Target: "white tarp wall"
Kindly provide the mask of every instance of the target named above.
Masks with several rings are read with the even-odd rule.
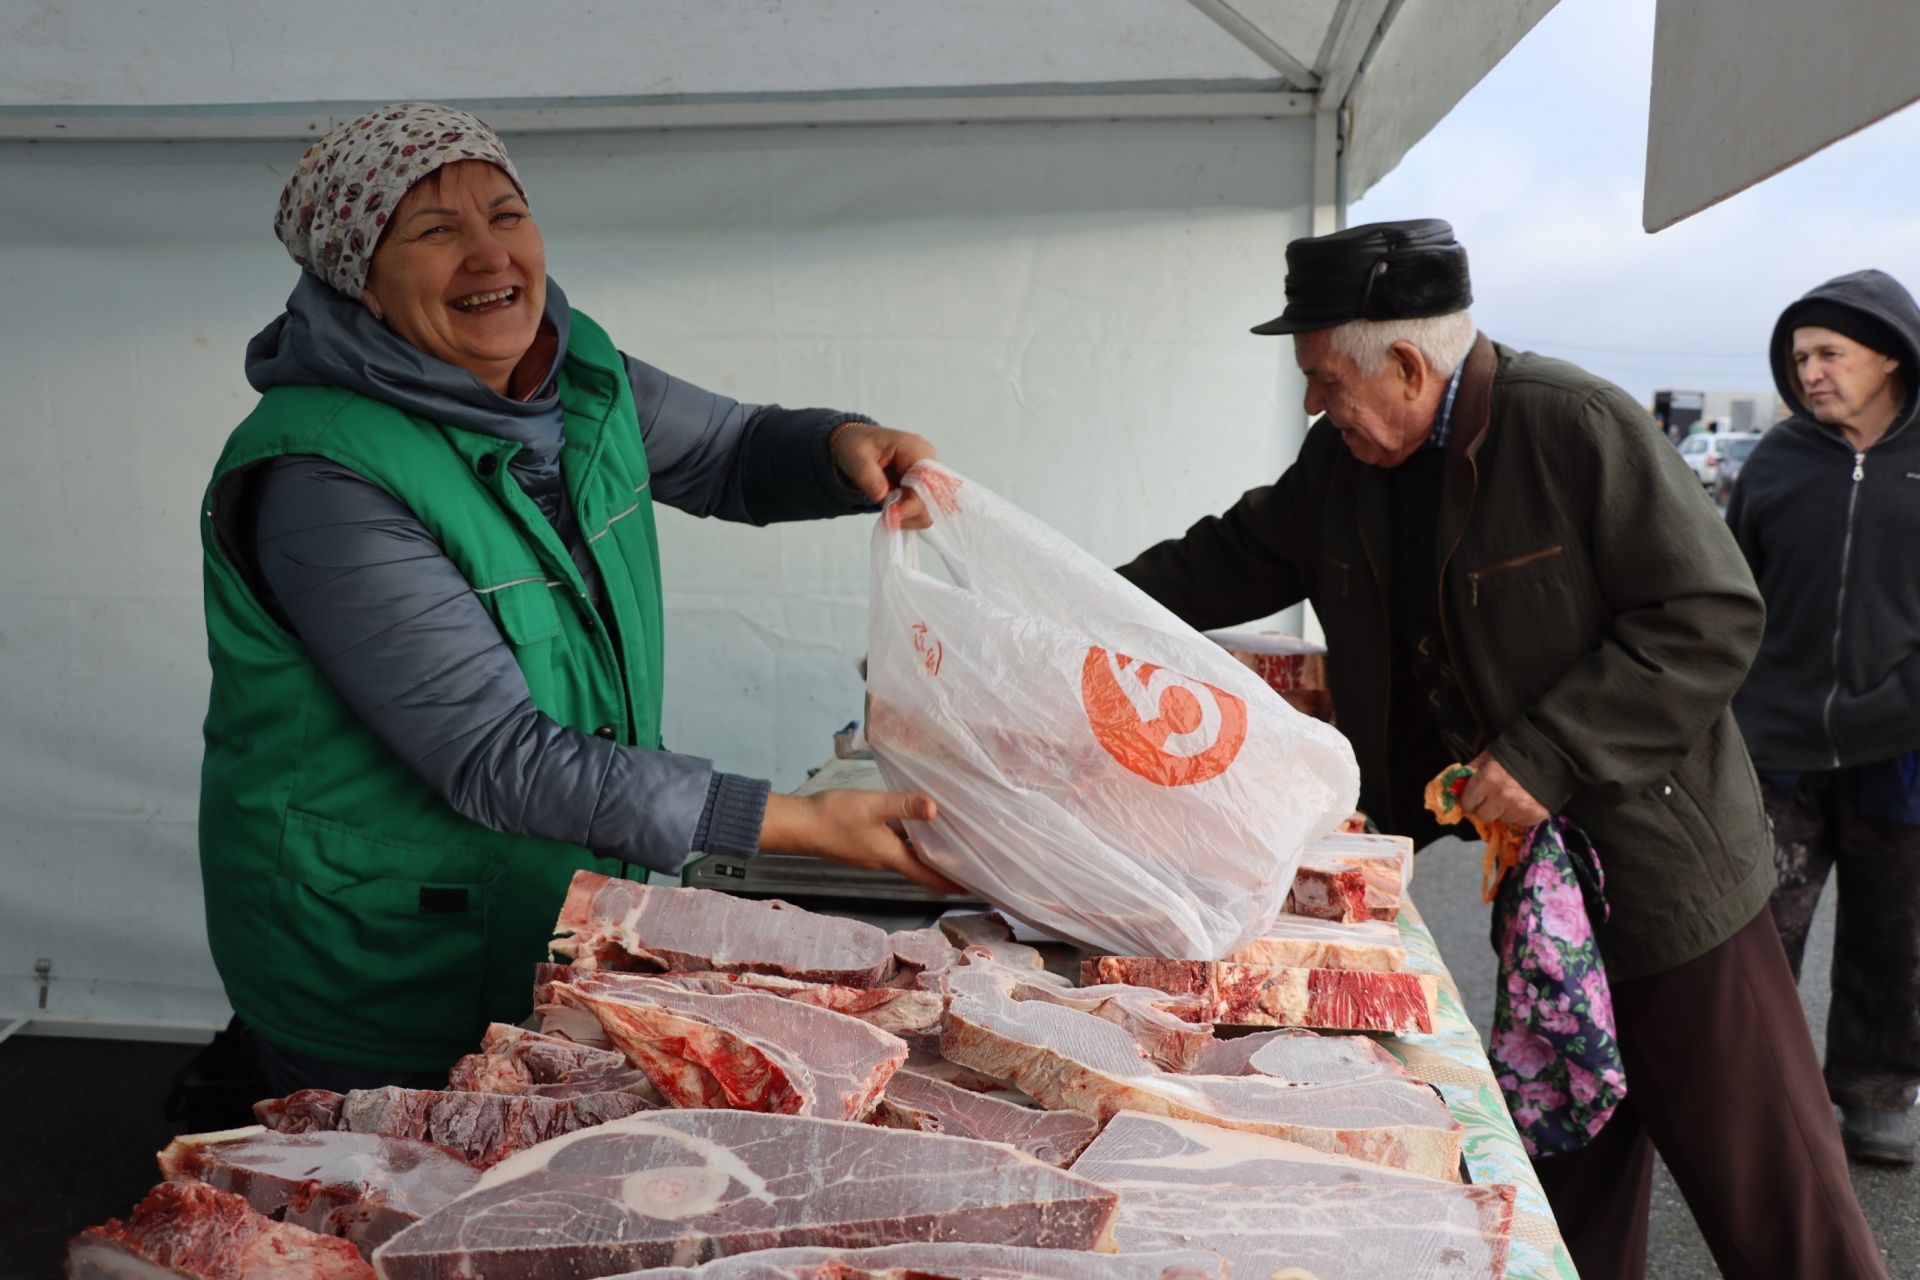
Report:
[[[1313,123],[1302,119],[948,126],[509,137],[547,239],[552,276],[629,351],[692,381],[751,400],[855,408],[934,438],[951,464],[1026,506],[1112,564],[1276,475],[1298,446],[1299,388],[1286,345],[1244,333],[1280,309],[1284,242],[1308,231]],[[244,342],[276,313],[296,274],[268,229],[274,201],[301,143],[0,143],[0,384],[9,464],[0,473],[0,1016],[48,1030],[143,1027],[149,1035],[214,1027],[226,1014],[203,939],[194,814],[206,683],[196,520],[203,485],[223,438],[254,401],[240,371]],[[666,730],[671,745],[789,787],[830,751],[829,733],[859,713],[867,567],[865,519],[758,530],[662,515],[669,672]],[[51,961],[44,1011],[34,965]]]

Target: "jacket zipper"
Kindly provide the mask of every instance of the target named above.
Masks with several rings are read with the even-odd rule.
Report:
[[[1390,640],[1385,648],[1383,686],[1388,694],[1382,701],[1382,729],[1381,738],[1384,793],[1388,806],[1388,818],[1396,830],[1401,828],[1398,819],[1398,798],[1393,789],[1390,718],[1392,701],[1393,665],[1389,600],[1372,551],[1362,528],[1359,535],[1359,540],[1375,585],[1381,607],[1381,620]]]
[[[1832,768],[1842,767],[1832,721],[1834,704],[1840,691],[1841,669],[1841,648],[1844,623],[1844,608],[1857,503],[1864,472],[1865,451],[1855,452],[1849,497],[1836,603],[1836,613],[1832,648],[1833,668],[1833,683],[1823,710],[1823,721],[1832,754]]]
[[[1482,578],[1495,576],[1524,566],[1528,564],[1562,555],[1564,551],[1564,544],[1557,544],[1550,547],[1527,553],[1469,573],[1470,601],[1472,607],[1478,607],[1478,588]],[[1456,538],[1455,548],[1459,544]]]

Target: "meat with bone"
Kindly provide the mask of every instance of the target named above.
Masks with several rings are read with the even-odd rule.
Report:
[[[1342,923],[1365,921],[1371,918],[1367,895],[1368,883],[1365,872],[1359,867],[1343,861],[1309,861],[1304,856],[1296,872],[1282,912]]]
[[[1366,882],[1365,902],[1370,918],[1390,921],[1396,917],[1410,883],[1414,860],[1413,841],[1407,837],[1373,834],[1336,832],[1308,844],[1303,853],[1303,863],[1316,866],[1344,865],[1360,871]]]
[[[660,1268],[607,1278],[611,1280],[1221,1280],[1226,1274],[1219,1256],[1209,1251],[1185,1249],[1121,1255],[974,1243],[919,1242],[856,1250],[805,1248],[772,1250],[718,1260],[693,1268]]]
[[[449,1075],[448,1090],[565,1098],[600,1092],[629,1092],[658,1103],[662,1100],[644,1072],[630,1065],[618,1051],[593,1047],[508,1024],[490,1024],[479,1052],[457,1060]]]
[[[649,1267],[688,1265],[756,1250],[793,1246],[851,1249],[920,1240],[983,1242],[1048,1249],[1106,1250],[1117,1198],[1112,1192],[1001,1145],[838,1121],[740,1111],[687,1110],[634,1115],[521,1153],[488,1171],[475,1190],[392,1238],[374,1256],[383,1280],[439,1280],[460,1275],[512,1280],[557,1276],[602,1276]]]
[[[905,1035],[937,1033],[943,1003],[938,991],[908,987],[858,988],[802,981],[768,974],[688,973],[644,975],[594,969],[571,974],[565,966],[547,966],[560,972],[552,981],[565,982],[588,978],[617,986],[624,982],[669,981],[690,990],[714,994],[747,991],[784,998],[856,1018],[891,1033]],[[553,1002],[551,981],[536,990],[537,1004],[543,1007]]]
[[[1323,1035],[1307,1030],[1290,1028],[1213,1041],[1203,1049],[1190,1071],[1196,1075],[1264,1075],[1295,1083],[1319,1083],[1338,1080],[1353,1082],[1372,1077],[1414,1079],[1398,1060],[1382,1046],[1367,1037],[1355,1035]]]
[[[349,1092],[330,1115],[338,1130],[420,1139],[446,1147],[483,1169],[514,1152],[555,1137],[655,1106],[632,1093],[597,1093],[562,1099],[469,1092],[414,1090],[393,1086]],[[330,1113],[323,1107],[289,1105],[303,1094],[295,1094],[275,1105],[272,1101],[256,1104],[255,1113],[267,1127],[283,1132],[319,1131]]]
[[[1264,934],[1226,959],[1239,963],[1315,969],[1338,969],[1371,972],[1401,972],[1405,966],[1405,954],[1397,925],[1390,921],[1370,920],[1347,924],[1282,913],[1267,927]]]
[[[1204,1001],[1197,997],[1172,995],[1145,987],[1112,984],[1072,987],[1038,979],[1029,971],[1000,966],[971,950],[967,953],[969,967],[991,971],[1000,989],[1014,1001],[1040,1001],[1078,1010],[1121,1027],[1134,1041],[1141,1053],[1151,1062],[1167,1071],[1187,1071],[1200,1050],[1213,1039]]]
[[[607,968],[633,970],[756,972],[856,987],[884,985],[896,966],[888,934],[862,922],[812,913],[780,901],[751,901],[708,890],[657,887],[580,871],[575,874],[555,926],[554,953],[570,957],[576,969]]]
[[[893,1127],[1008,1144],[1051,1165],[1068,1165],[1100,1130],[1098,1121],[1075,1112],[1041,1110],[973,1092],[904,1069],[893,1076],[873,1116],[875,1122]]]
[[[1049,1109],[1077,1111],[1103,1120],[1123,1110],[1135,1110],[1267,1134],[1442,1179],[1457,1180],[1463,1131],[1433,1090],[1416,1081],[1386,1078],[1293,1085],[1267,1076],[1197,1076],[1164,1072],[1144,1060],[1124,1030],[1090,1015],[1052,1003],[1011,1000],[994,970],[969,964],[948,975],[950,1002],[941,1049],[952,1060],[1011,1082]]]
[[[940,1035],[906,1037],[910,1053],[901,1069],[974,1093],[1004,1091],[1011,1087],[1006,1082],[954,1062],[941,1052]]]
[[[1442,1277],[1446,1280],[1495,1280],[1504,1275],[1515,1193],[1511,1185],[1449,1186],[1305,1149],[1284,1141],[1150,1116],[1124,1114],[1115,1118],[1075,1164],[1075,1170],[1121,1193],[1116,1236],[1122,1249],[1166,1248],[1199,1240],[1226,1257],[1230,1276],[1311,1276],[1318,1280],[1372,1280],[1384,1276]]]
[[[375,1272],[350,1243],[265,1217],[239,1196],[198,1182],[166,1182],[154,1188],[126,1218],[88,1228],[71,1241],[66,1267],[67,1280],[133,1280],[137,1277],[167,1277],[173,1280],[374,1280]]]
[[[903,985],[914,985],[909,980],[924,974],[935,974],[959,962],[961,954],[938,928],[893,931],[888,935],[896,965],[896,980]]]
[[[340,1111],[345,1102],[345,1095],[322,1089],[308,1089],[297,1091],[282,1098],[269,1098],[255,1102],[252,1107],[256,1120],[267,1129],[289,1133],[327,1131],[340,1128]]]
[[[908,1054],[903,1040],[860,1020],[814,1006],[752,991],[712,994],[688,989],[670,980],[629,975],[623,981],[605,982],[585,978],[551,988],[556,1003],[591,1011],[626,1058],[647,1072],[660,1093],[678,1107],[721,1107],[856,1120],[868,1116],[889,1079]]]
[[[1300,968],[1144,957],[1098,956],[1083,962],[1083,983],[1126,983],[1204,999],[1210,1020],[1225,1025],[1294,1026],[1331,1030],[1431,1033],[1437,1009],[1437,982],[1431,975]]]
[[[240,1195],[259,1213],[352,1243],[364,1255],[414,1221],[473,1188],[480,1171],[452,1152],[422,1140],[348,1132],[281,1133],[256,1126],[250,1128],[178,1137],[158,1155],[160,1170],[169,1181],[195,1181]]]
[[[995,961],[1012,968],[1041,970],[1045,967],[1043,957],[1037,949],[1014,940],[1012,929],[997,912],[951,913],[938,921],[938,927],[954,946],[963,950],[982,949]]]

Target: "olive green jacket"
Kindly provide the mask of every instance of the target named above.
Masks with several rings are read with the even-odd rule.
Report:
[[[1703,954],[1745,925],[1766,903],[1776,880],[1757,780],[1728,707],[1763,634],[1764,608],[1741,553],[1692,474],[1627,393],[1566,363],[1497,346],[1481,335],[1469,355],[1458,390],[1436,542],[1443,624],[1467,700],[1493,756],[1546,808],[1579,824],[1600,852],[1612,916],[1598,936],[1615,980],[1661,971]],[[1362,807],[1375,814],[1410,811],[1429,779],[1390,777],[1387,474],[1355,460],[1325,420],[1311,429],[1297,460],[1275,484],[1250,491],[1228,510],[1149,550],[1119,572],[1200,629],[1237,624],[1310,599],[1327,635],[1333,704],[1362,769]]]

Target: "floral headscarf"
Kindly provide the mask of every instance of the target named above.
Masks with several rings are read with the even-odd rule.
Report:
[[[281,195],[274,223],[276,234],[297,263],[342,293],[358,301],[365,283],[370,259],[390,214],[413,185],[442,166],[462,160],[482,160],[498,166],[526,194],[501,140],[489,127],[468,112],[435,104],[400,103],[377,110],[331,129],[303,154]]]

